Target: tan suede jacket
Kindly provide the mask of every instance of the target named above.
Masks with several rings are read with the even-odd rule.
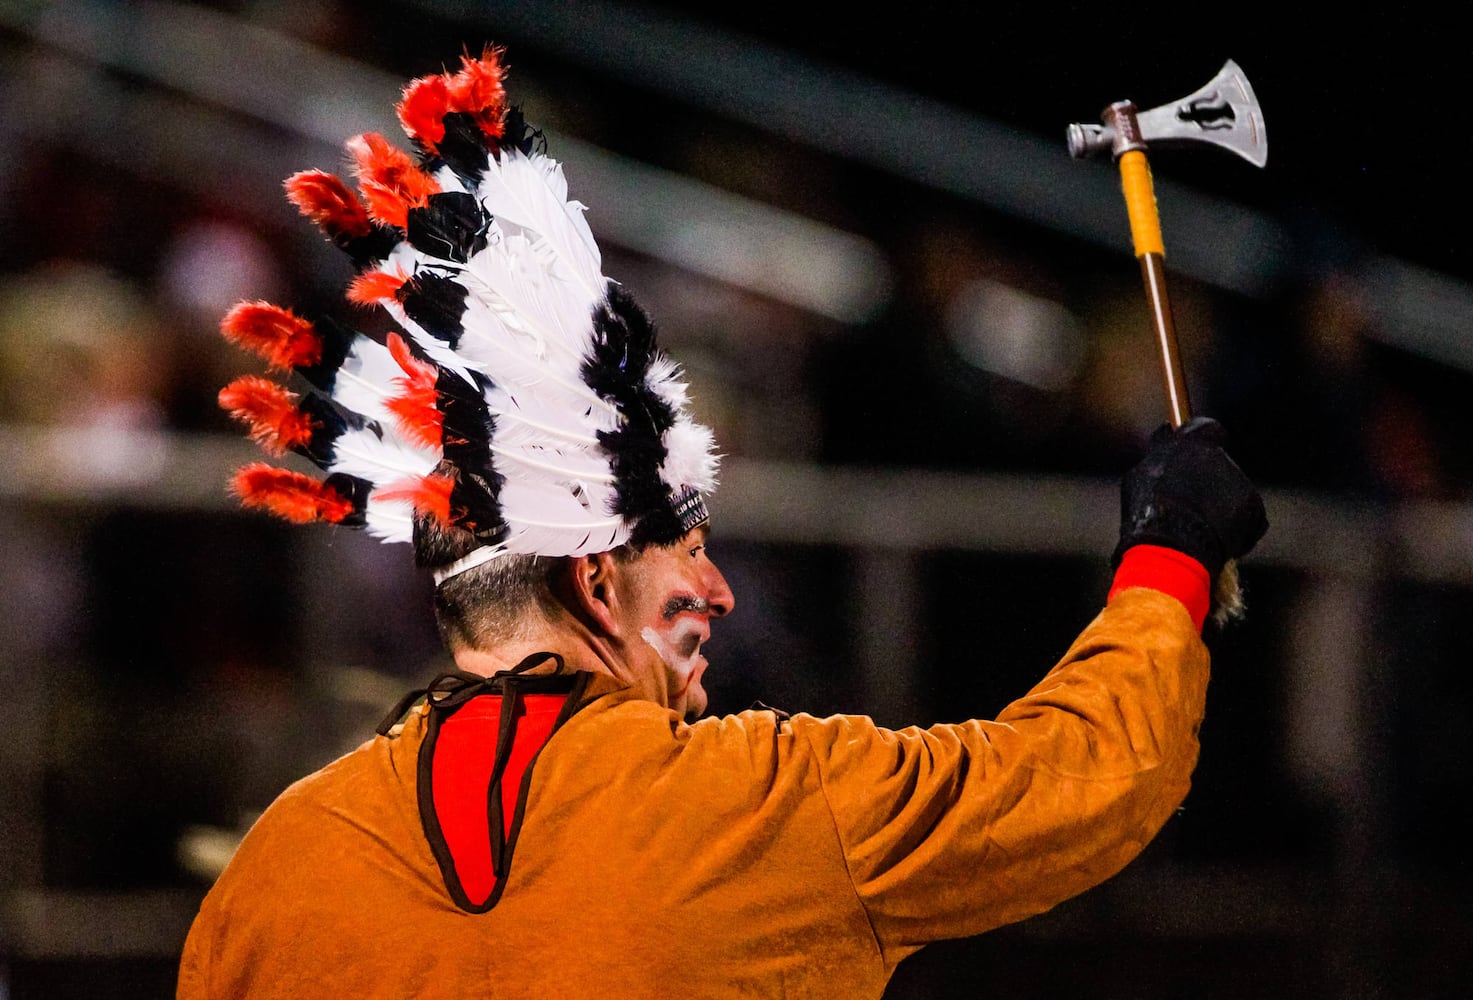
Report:
[[[467,913],[450,899],[416,811],[416,755],[424,733],[424,710],[416,710],[397,738],[379,737],[287,790],[257,823],[203,905],[186,944],[178,987],[179,998],[312,998],[879,997],[898,962],[928,942],[978,933],[1035,914],[1110,877],[1137,854],[1184,799],[1195,763],[1209,657],[1183,605],[1154,590],[1119,592],[1046,678],[995,720],[888,732],[862,717],[790,718],[759,711],[685,724],[671,712],[604,685],[551,739],[534,768],[524,820],[503,895],[488,913]]]

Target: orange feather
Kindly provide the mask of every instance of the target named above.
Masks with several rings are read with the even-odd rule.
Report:
[[[367,235],[371,230],[371,222],[367,208],[338,176],[320,170],[306,170],[293,175],[284,182],[288,199],[304,215],[325,231],[329,237],[345,236],[351,238]]]
[[[402,99],[396,106],[398,117],[408,135],[419,142],[424,148],[433,153],[444,136],[443,116],[451,110],[449,105],[448,78],[442,74],[435,74],[414,80],[404,88]]]
[[[505,71],[500,58],[503,51],[489,45],[478,60],[466,55],[461,57],[462,69],[447,81],[452,110],[470,113],[485,135],[498,140],[503,137],[506,108],[506,95],[504,87]]]
[[[400,289],[409,279],[401,271],[393,274],[382,271],[367,271],[356,277],[349,285],[346,296],[349,301],[359,305],[372,306],[384,301],[397,300]]]
[[[452,524],[451,519],[450,502],[455,480],[446,476],[433,473],[426,476],[403,481],[385,489],[375,492],[374,499],[386,501],[408,501],[417,512],[433,517],[442,525],[448,527]]]
[[[222,389],[218,397],[219,405],[236,419],[249,425],[251,438],[263,447],[269,454],[282,455],[289,449],[308,444],[319,424],[296,407],[297,395],[268,379],[251,374],[237,379]]]
[[[303,524],[318,520],[334,523],[342,521],[354,512],[353,503],[327,484],[306,475],[260,463],[253,463],[239,469],[232,480],[232,491],[241,498],[243,506],[263,508],[293,523]]]
[[[227,339],[262,356],[272,368],[282,370],[312,365],[321,360],[322,341],[311,323],[287,309],[262,301],[237,303],[221,321],[221,331]]]
[[[440,188],[433,178],[419,169],[410,155],[392,145],[383,136],[376,133],[365,133],[348,140],[346,147],[355,164],[355,173],[371,216],[382,223],[406,229],[408,210],[426,205],[430,195],[438,193]]]
[[[394,359],[405,373],[403,377],[395,378],[394,383],[402,389],[400,393],[387,399],[384,406],[395,416],[397,425],[409,440],[426,447],[437,448],[442,444],[443,414],[437,407],[438,399],[436,388],[438,373],[436,366],[416,358],[410,353],[407,343],[396,333],[390,333],[387,338],[387,346]]]

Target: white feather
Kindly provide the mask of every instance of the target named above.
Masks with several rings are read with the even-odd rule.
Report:
[[[489,411],[498,423],[498,438],[506,446],[545,446],[550,442],[560,442],[563,447],[589,450],[601,447],[596,436],[588,432],[587,424],[572,423],[564,427],[542,422],[536,415],[530,415],[517,408],[491,406]],[[566,419],[566,412],[556,412],[552,416]]]
[[[537,341],[539,355],[550,356],[556,362],[576,365],[587,352],[592,312],[602,300],[602,292],[594,294],[568,282],[567,278],[534,257],[525,235],[506,235],[472,257],[466,266],[463,279],[474,305],[479,304],[497,314],[503,324],[515,331],[532,335]],[[549,352],[561,352],[561,358]]]
[[[415,446],[387,433],[382,437],[371,428],[347,431],[335,440],[333,459],[326,471],[351,475],[379,486],[411,477],[422,477],[433,471],[440,458],[438,450]]]
[[[714,452],[714,435],[709,428],[682,417],[665,434],[663,440],[667,450],[667,456],[661,468],[661,478],[672,488],[691,486],[708,493],[716,487],[719,458]]]
[[[550,478],[555,480],[572,479],[590,482],[612,484],[614,479],[606,460],[600,456],[579,450],[548,448],[536,446],[508,447],[493,439],[491,449],[497,460],[495,468],[505,476],[531,479]]]
[[[659,353],[652,363],[646,377],[646,384],[672,407],[678,412],[686,406],[688,401],[687,385],[681,380],[681,371],[678,365],[666,355]]]
[[[616,407],[597,395],[581,378],[582,354],[575,354],[565,347],[549,351],[553,344],[547,338],[508,323],[505,314],[481,298],[468,299],[463,325],[464,332],[458,346],[461,356],[487,372],[496,383],[530,387],[537,386],[538,390],[566,394],[570,399],[555,406],[571,405],[574,411],[590,407],[616,417]]]
[[[460,177],[449,165],[442,165],[432,176],[442,191],[460,193],[468,191]]]
[[[372,535],[386,542],[411,542],[413,538],[413,508],[409,502],[401,500],[380,500],[370,493],[365,512],[365,528]]]
[[[347,409],[371,419],[389,423],[394,419],[385,406],[385,401],[398,393],[399,388],[395,381],[405,375],[385,346],[361,334],[354,337],[344,362],[335,375],[331,397]]]
[[[503,486],[500,499],[503,516],[512,530],[503,544],[512,552],[554,555],[574,555],[608,550],[628,540],[628,528],[621,518],[606,513],[605,502],[612,498],[612,491],[595,489],[587,491],[591,507],[580,501],[569,483],[530,483],[509,479]]]
[[[478,188],[478,194],[483,205],[505,230],[508,222],[531,234],[539,252],[553,255],[557,272],[565,280],[582,286],[588,298],[597,299],[603,295],[600,254],[584,217],[585,206],[567,199],[566,183],[560,163],[539,153],[529,157],[512,147],[503,149],[499,160],[490,158]]]

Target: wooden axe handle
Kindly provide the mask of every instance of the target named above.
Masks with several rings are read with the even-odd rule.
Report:
[[[1118,161],[1135,254],[1140,264],[1151,313],[1171,423],[1179,427],[1192,418],[1184,367],[1181,360],[1164,274],[1164,248],[1156,199],[1149,164],[1143,151],[1134,148],[1121,154]]]

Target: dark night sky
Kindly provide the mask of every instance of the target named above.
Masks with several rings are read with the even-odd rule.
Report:
[[[1249,77],[1263,107],[1270,140],[1269,164],[1263,175],[1202,161],[1161,164],[1157,170],[1240,201],[1282,213],[1317,212],[1385,250],[1455,275],[1473,278],[1462,190],[1467,183],[1470,137],[1465,128],[1468,55],[1465,33],[1453,30],[1450,17],[1378,8],[1374,14],[1322,16],[1298,4],[1254,9],[1243,4],[1168,4],[1154,1],[1127,5],[1010,3],[985,5],[975,25],[952,4],[907,2],[872,13],[818,18],[792,4],[688,5],[705,18],[961,105],[1042,135],[1060,134],[1069,121],[1090,120],[1110,101],[1129,98],[1145,109],[1185,95],[1207,81],[1228,57],[1237,61]]]

